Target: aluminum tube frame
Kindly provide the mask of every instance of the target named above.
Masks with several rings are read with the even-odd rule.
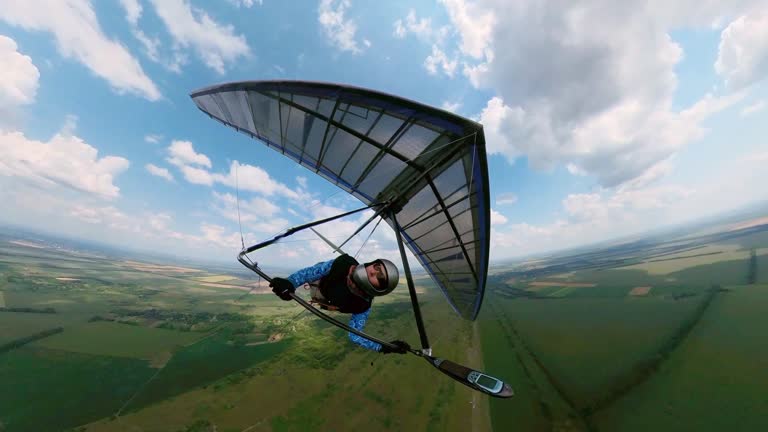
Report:
[[[408,261],[406,256],[399,224],[395,215],[392,211],[391,216],[394,225],[394,229],[402,261],[411,300],[413,310],[422,347],[422,352],[428,355],[431,355],[431,349],[424,326],[421,314],[417,296]]]

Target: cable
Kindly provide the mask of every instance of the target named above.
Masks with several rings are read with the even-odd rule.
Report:
[[[236,201],[238,221],[241,239],[241,250],[245,249],[243,233],[241,221],[239,201],[239,178],[238,174],[239,162],[236,161],[235,167],[236,173]]]
[[[383,219],[384,218],[380,218],[377,222],[374,227],[368,235],[365,240],[361,246],[358,250],[354,257],[357,258],[361,251],[368,241]]]

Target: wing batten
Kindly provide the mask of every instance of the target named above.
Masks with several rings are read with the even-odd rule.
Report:
[[[391,95],[355,87],[324,83],[289,81],[255,81],[224,84],[193,92],[192,97],[199,108],[214,119],[260,141],[321,176],[367,204],[395,200],[401,209],[397,216],[404,243],[429,273],[456,312],[467,319],[474,319],[479,311],[486,282],[490,227],[490,213],[485,142],[481,125],[451,113]],[[393,221],[387,217],[386,222],[394,227]]]
[[[445,205],[445,204],[434,183],[430,182],[430,186],[432,187],[433,191],[438,202],[442,208],[442,211],[445,215],[452,230],[455,237],[460,239],[459,244],[465,259],[466,259],[472,273],[477,278],[476,272],[473,265],[465,246],[463,241],[461,241],[461,237],[455,224],[453,219]]]

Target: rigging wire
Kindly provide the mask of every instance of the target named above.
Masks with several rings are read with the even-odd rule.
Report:
[[[356,259],[368,241],[383,219],[384,218],[379,218],[379,219],[358,250],[354,257]]]
[[[424,151],[416,156],[414,159],[415,160],[427,154],[433,153],[465,139],[472,135],[476,138],[477,132],[473,132],[473,133],[463,136],[453,140],[429,150]]]
[[[244,237],[242,228],[240,211],[239,198],[239,180],[238,171],[239,163],[235,163],[236,179],[236,203],[238,219],[238,223],[240,232],[242,250],[246,249],[245,248]],[[241,300],[253,292],[256,287],[260,287],[262,279],[259,275],[257,279],[257,284],[248,291],[243,295],[239,297],[236,301],[240,301]],[[253,265],[257,265],[246,255],[245,258]]]
[[[239,230],[240,230],[241,244],[242,249],[245,249],[244,239],[241,220],[239,201],[239,178],[238,174],[239,162],[235,164],[236,178],[236,203],[238,220]]]

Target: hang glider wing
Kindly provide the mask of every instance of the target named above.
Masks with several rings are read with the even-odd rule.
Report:
[[[367,204],[390,201],[399,211],[396,216],[405,243],[438,285],[456,312],[466,319],[474,320],[479,312],[487,278],[490,232],[490,215],[487,164],[483,130],[480,124],[448,112],[384,93],[344,85],[295,81],[250,81],[218,85],[193,92],[191,97],[203,112],[225,124],[260,141],[341,188]],[[395,222],[389,217],[385,220],[394,228]]]

